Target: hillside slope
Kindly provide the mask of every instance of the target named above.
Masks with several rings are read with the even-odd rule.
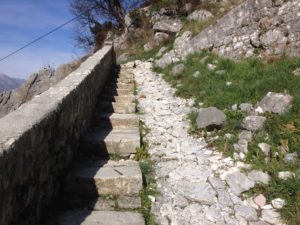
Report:
[[[300,0],[284,1],[277,1],[267,0],[261,1],[247,0],[210,26],[205,29],[194,37],[190,37],[180,46],[174,46],[174,49],[164,55],[161,59],[157,60],[156,65],[162,67],[178,61],[183,58],[192,53],[198,52],[204,49],[208,49],[216,53],[227,57],[239,59],[245,57],[274,57],[283,56],[298,57],[300,54]]]
[[[24,103],[30,101],[33,97],[42,93],[63,79],[73,71],[79,67],[81,63],[84,58],[65,64],[60,65],[55,71],[53,68],[44,68],[40,70],[36,73],[32,74],[22,85],[15,89],[12,88],[7,91],[0,92],[0,118],[15,110]],[[0,88],[1,86],[1,76],[0,78]]]
[[[24,80],[20,79],[13,78],[8,76],[4,74],[0,74],[0,92],[3,91],[7,91],[12,90],[19,87],[23,82],[24,84]]]

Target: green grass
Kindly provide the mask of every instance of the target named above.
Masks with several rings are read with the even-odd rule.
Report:
[[[149,132],[150,131],[143,121],[140,121],[139,127],[141,138],[141,143],[140,145],[141,147],[137,149],[136,154],[134,158],[137,161],[139,161],[140,166],[143,177],[143,189],[140,195],[142,202],[142,207],[140,211],[143,215],[145,219],[146,223],[146,225],[156,225],[155,218],[153,214],[151,212],[152,203],[148,196],[150,196],[148,195],[154,196],[158,194],[156,191],[156,182],[152,175],[154,162],[150,159],[150,155],[148,151],[149,146],[148,143],[145,138],[146,136]]]
[[[118,153],[113,153],[109,154],[109,159],[113,161],[118,161],[122,159],[122,156]]]
[[[174,41],[175,41],[175,36],[173,36],[169,37],[169,39],[158,45],[153,44],[153,49],[148,51],[144,51],[144,45],[149,42],[155,43],[154,38],[154,34],[148,32],[147,34],[147,38],[143,38],[135,40],[135,42],[132,42],[128,43],[128,47],[124,50],[120,51],[117,52],[117,55],[121,55],[121,54],[126,52],[128,56],[126,61],[118,62],[122,64],[136,60],[140,60],[145,61],[150,59],[154,59],[159,51],[162,47],[166,47],[167,48],[166,52],[172,49]]]
[[[234,111],[231,109],[233,104],[250,103],[254,105],[259,101],[270,91],[290,94],[294,98],[292,108],[285,115],[277,115],[268,113],[264,114],[267,120],[263,129],[253,134],[253,141],[249,143],[248,150],[245,161],[253,165],[253,169],[261,170],[266,172],[273,178],[268,186],[258,186],[251,190],[252,194],[264,193],[269,200],[279,197],[284,199],[289,203],[280,211],[287,224],[300,224],[300,163],[292,165],[284,163],[284,155],[278,149],[279,146],[284,146],[290,153],[297,152],[300,156],[300,88],[298,87],[300,83],[300,77],[295,76],[292,72],[296,69],[300,67],[300,59],[291,59],[285,58],[268,60],[270,62],[265,62],[258,59],[246,59],[238,62],[228,59],[222,58],[205,51],[188,56],[186,60],[178,63],[184,63],[186,67],[183,73],[177,78],[173,77],[170,72],[174,65],[171,65],[164,69],[153,68],[156,72],[163,73],[165,78],[172,86],[176,88],[176,94],[181,97],[194,99],[196,107],[205,107],[214,106],[223,110],[227,117],[226,124],[219,130],[212,131],[214,136],[218,136],[221,138],[208,142],[228,156],[233,156],[234,151],[233,144],[238,141],[238,133],[242,128],[240,124],[242,120],[247,114],[240,111]],[[197,113],[193,112],[187,116],[191,122],[190,133],[197,136],[202,135],[207,138],[207,131],[198,130],[196,123]],[[269,143],[272,147],[269,162],[265,161],[265,157],[257,145],[262,142]],[[297,176],[295,178],[285,181],[278,179],[278,171],[293,171]],[[206,68],[208,63],[217,65],[217,69],[214,71],[210,71]],[[231,133],[233,135],[232,139],[228,140],[223,136],[227,133]],[[201,75],[198,79],[192,76],[196,71],[200,71]],[[219,75],[215,71],[221,70],[227,71],[223,75]],[[200,62],[204,57],[208,57],[205,62]],[[229,81],[232,85],[227,85]]]

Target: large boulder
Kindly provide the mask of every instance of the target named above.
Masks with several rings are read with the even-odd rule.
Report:
[[[211,12],[204,10],[196,10],[187,17],[188,20],[193,20],[198,21],[200,22],[205,21],[210,18],[214,16],[213,15]]]
[[[197,122],[197,127],[200,129],[206,128],[210,129],[217,128],[221,126],[225,123],[227,118],[225,114],[220,110],[215,107],[211,107],[207,108],[203,108],[199,109],[198,113]]]
[[[180,31],[182,29],[183,25],[180,19],[167,19],[159,21],[154,24],[153,29],[156,31],[168,33],[176,33]]]
[[[291,107],[292,101],[293,98],[289,95],[287,94],[279,93],[269,92],[256,106],[259,112],[263,113],[267,112],[279,114],[283,114],[284,113]]]

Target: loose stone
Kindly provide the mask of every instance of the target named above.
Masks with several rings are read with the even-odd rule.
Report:
[[[281,223],[280,216],[281,215],[277,212],[273,210],[262,210],[262,219],[267,222],[273,224],[277,224]]]
[[[261,116],[249,116],[245,118],[242,122],[242,127],[246,129],[246,130],[253,131],[257,131],[262,129],[263,127],[263,125],[266,120],[266,118]]]
[[[235,195],[240,195],[242,192],[247,191],[255,186],[255,182],[249,179],[248,178],[246,175],[240,172],[234,172],[236,173],[228,174],[225,179],[227,183],[230,187],[232,191]]]
[[[272,205],[275,209],[280,209],[284,207],[286,203],[284,199],[278,198],[275,199],[271,201]]]
[[[248,221],[253,221],[257,220],[257,214],[255,209],[251,207],[239,205],[238,205],[234,207],[235,212],[235,216],[238,217],[240,216],[241,217],[247,220]]]
[[[271,178],[270,177],[268,174],[261,171],[255,170],[251,171],[248,175],[248,178],[258,183],[261,183],[267,185],[269,182]]]
[[[291,178],[295,177],[295,173],[288,171],[283,171],[278,173],[278,177],[283,180],[287,180]]]
[[[261,194],[259,195],[258,196],[254,198],[254,201],[258,206],[263,207],[266,203],[266,199],[264,195]]]

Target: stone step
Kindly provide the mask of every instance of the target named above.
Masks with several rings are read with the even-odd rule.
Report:
[[[95,162],[92,164],[82,165],[82,167],[76,168],[68,175],[67,181],[65,185],[66,189],[66,193],[78,196],[96,197],[99,196],[138,196],[143,187],[142,174],[138,162],[129,160],[121,162],[113,161],[109,161],[103,164],[103,161]]]
[[[128,104],[129,103],[133,103],[135,101],[136,97],[133,95],[128,95],[118,96],[106,95],[102,95],[101,98],[102,100],[111,102],[122,103]]]
[[[117,77],[127,79],[134,79],[134,74],[131,72],[123,72],[121,71],[117,76]]]
[[[116,81],[119,82],[130,84],[128,83],[134,83],[134,79],[128,78],[117,78]]]
[[[120,82],[116,83],[112,82],[108,82],[106,85],[106,87],[113,88],[118,89],[116,88],[123,89],[131,89],[133,92],[134,88],[134,83],[124,83]]]
[[[133,212],[128,212],[106,211],[91,211],[86,209],[82,209],[84,210],[70,211],[62,215],[57,218],[50,221],[47,225],[103,225],[146,225],[142,214]]]
[[[132,84],[134,83],[134,79],[128,78],[122,78],[116,77],[112,77],[110,80],[111,82],[118,83]]]
[[[105,112],[111,113],[128,114],[135,113],[136,111],[136,104],[134,103],[122,103],[114,102],[104,101],[100,101],[98,105],[98,110]]]
[[[128,95],[133,94],[133,90],[131,89],[125,89],[117,88],[117,89],[109,87],[104,87],[104,94],[117,96]]]
[[[99,127],[110,128],[130,128],[128,127],[138,128],[139,126],[139,119],[138,115],[134,114],[127,114],[109,113],[101,113],[99,116]],[[98,124],[95,125],[98,126]]]
[[[86,136],[82,139],[81,146],[80,150],[84,152],[90,152],[96,155],[105,156],[109,154],[116,154],[122,156],[127,156],[131,154],[136,154],[136,149],[140,147],[140,136],[138,128],[114,129],[101,129],[97,129]]]
[[[130,209],[140,209],[142,206],[141,201],[141,197],[139,196],[117,196],[115,197],[99,197],[98,199],[90,201],[89,205],[88,203],[88,208],[91,210],[103,211],[104,210],[111,210]]]

